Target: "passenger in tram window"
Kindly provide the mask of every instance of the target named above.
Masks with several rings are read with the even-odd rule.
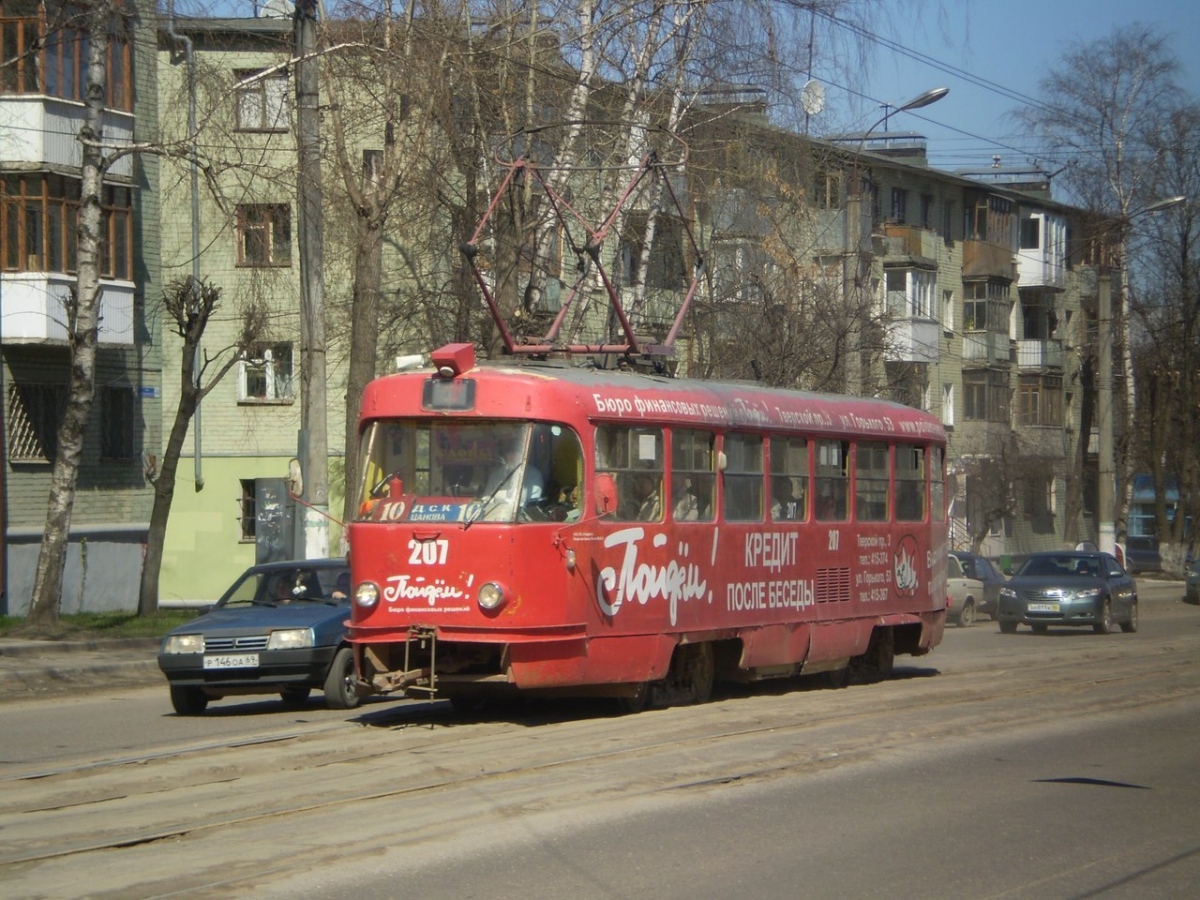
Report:
[[[656,521],[661,518],[660,491],[661,482],[657,474],[642,472],[626,473],[626,475],[631,475],[630,490],[626,492],[619,490],[623,497],[619,518],[628,521]]]
[[[772,495],[771,516],[773,520],[796,520],[802,518],[802,500],[794,496],[791,477],[786,476],[775,476],[772,480]]]
[[[691,489],[691,480],[684,478],[675,485],[673,503],[673,518],[677,521],[693,521],[698,519],[699,515],[698,501]]]

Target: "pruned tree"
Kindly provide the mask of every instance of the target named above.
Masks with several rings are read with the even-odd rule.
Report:
[[[201,401],[257,344],[268,330],[267,312],[260,304],[248,303],[241,315],[241,328],[235,343],[201,359],[200,348],[208,326],[219,305],[222,289],[205,280],[195,281],[190,277],[170,283],[162,298],[162,306],[183,344],[180,361],[180,396],[160,467],[151,481],[154,495],[140,584],[138,610],[139,615],[150,615],[158,609],[158,589],[167,527],[174,495],[179,461],[190,424]]]

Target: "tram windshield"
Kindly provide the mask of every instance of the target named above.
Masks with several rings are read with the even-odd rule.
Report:
[[[566,425],[507,421],[466,421],[417,419],[372,422],[362,437],[360,468],[361,476],[357,521],[396,522],[502,522],[575,521],[582,512],[583,455],[578,435]]]

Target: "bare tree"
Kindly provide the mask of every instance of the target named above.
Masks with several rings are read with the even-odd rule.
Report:
[[[77,281],[67,305],[70,368],[67,407],[58,431],[57,451],[53,467],[44,535],[38,558],[28,616],[30,623],[45,623],[58,619],[74,499],[86,428],[94,401],[102,235],[101,198],[104,174],[116,157],[104,149],[104,113],[107,89],[109,35],[120,26],[120,5],[110,0],[94,0],[77,4],[78,27],[88,35],[84,119],[78,136],[82,149],[82,177],[77,229]]]

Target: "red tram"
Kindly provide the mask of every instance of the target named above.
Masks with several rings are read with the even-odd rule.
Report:
[[[434,368],[378,378],[364,392],[360,422],[362,479],[357,518],[348,526],[355,593],[350,630],[362,692],[444,696],[459,701],[508,692],[622,697],[628,708],[707,700],[715,679],[751,680],[825,671],[837,683],[856,667],[886,677],[896,654],[924,655],[941,641],[945,621],[946,537],[943,426],[928,414],[890,402],[640,375],[552,363],[477,365],[470,344],[435,351]]]

